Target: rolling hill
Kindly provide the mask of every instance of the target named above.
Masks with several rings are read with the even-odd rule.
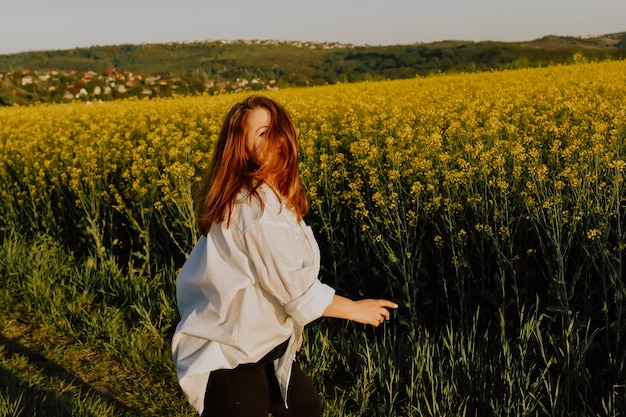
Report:
[[[33,51],[0,56],[0,105],[8,105],[77,100],[106,100],[132,96],[157,97],[178,94],[222,93],[231,91],[254,90],[389,79],[409,78],[440,73],[500,70],[570,63],[576,53],[588,61],[622,59],[626,58],[626,32],[584,38],[551,36],[527,42],[474,42],[453,40],[405,45],[380,46],[269,40],[184,42],[157,44],[130,44],[46,51]]]

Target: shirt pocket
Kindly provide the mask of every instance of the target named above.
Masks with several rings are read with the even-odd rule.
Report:
[[[304,239],[310,251],[311,259],[311,264],[315,264],[320,262],[320,252],[318,244],[313,232],[310,226],[302,222],[300,226],[304,236]]]

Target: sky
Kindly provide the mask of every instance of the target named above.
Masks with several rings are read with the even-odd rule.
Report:
[[[482,41],[527,41],[550,35],[573,36],[593,36],[626,31],[626,1],[622,0],[321,0],[170,0],[0,0],[0,54],[39,50],[53,50],[106,45],[216,40],[273,40],[349,43],[359,45],[383,45],[425,43],[446,40]]]

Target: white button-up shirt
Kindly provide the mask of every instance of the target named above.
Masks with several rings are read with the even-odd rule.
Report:
[[[276,346],[289,339],[285,355],[273,362],[284,400],[287,405],[287,389],[293,361],[305,325],[320,317],[333,298],[335,290],[318,279],[320,260],[319,248],[311,230],[303,221],[298,222],[294,212],[287,209],[268,186],[260,186],[259,191],[265,202],[265,208],[262,213],[257,199],[242,196],[234,208],[230,228],[225,223],[212,225],[208,234],[200,238],[181,270],[176,281],[177,302],[181,318],[172,340],[172,351],[181,388],[199,414],[203,413],[205,392],[210,372],[219,369],[231,369],[241,364],[256,362]]]

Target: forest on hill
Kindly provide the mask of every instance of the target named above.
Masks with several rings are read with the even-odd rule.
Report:
[[[527,42],[492,42],[446,41],[424,44],[379,46],[273,40],[181,42],[175,43],[103,46],[47,51],[33,51],[0,56],[0,105],[21,105],[44,102],[108,100],[131,97],[165,97],[174,95],[209,94],[353,82],[412,78],[440,73],[469,72],[537,67],[571,63],[575,56],[588,61],[626,59],[626,32],[585,38],[550,36]]]

